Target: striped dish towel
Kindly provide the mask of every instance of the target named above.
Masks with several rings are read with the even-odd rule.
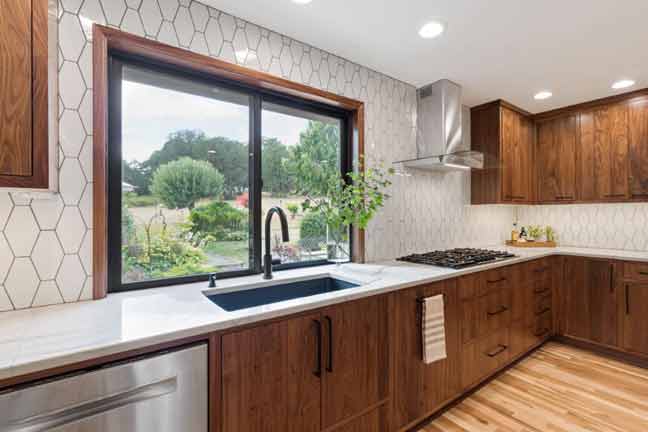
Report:
[[[423,360],[426,365],[446,358],[445,326],[444,323],[445,319],[444,314],[444,299],[443,294],[426,298],[422,300],[422,322],[421,329],[422,333],[423,355]]]

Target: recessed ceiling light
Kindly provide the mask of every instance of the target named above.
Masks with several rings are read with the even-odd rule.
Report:
[[[445,30],[445,25],[438,21],[431,21],[420,27],[419,34],[421,38],[427,39],[431,39],[436,37],[442,34]]]
[[[623,79],[625,80],[620,80],[613,83],[612,88],[615,89],[622,89],[630,87],[634,85],[636,81],[631,80]]]
[[[292,0],[294,3],[302,5],[307,4],[312,2],[312,0]]]
[[[549,98],[553,96],[552,92],[548,91],[541,91],[534,95],[534,99],[539,100],[544,100]]]

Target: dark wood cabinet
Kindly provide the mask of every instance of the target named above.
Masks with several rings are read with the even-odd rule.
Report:
[[[544,121],[538,124],[537,131],[536,161],[538,165],[536,169],[538,182],[537,187],[537,194],[538,202],[547,203],[569,202],[577,199],[576,192],[576,153],[578,138],[577,132],[578,118],[574,115]]]
[[[397,430],[422,420],[461,392],[460,380],[460,372],[462,368],[460,364],[460,321],[458,317],[459,300],[456,280],[446,281],[414,288],[398,293],[394,296],[393,324],[394,328],[394,368],[395,384],[393,398],[393,430]],[[419,299],[443,294],[445,306],[445,322],[447,358],[427,365],[423,363],[420,324],[420,310]]]
[[[630,195],[631,199],[648,199],[648,97],[640,100],[634,101],[629,104],[629,171],[629,179]]]
[[[386,400],[388,396],[389,373],[388,296],[379,296],[328,308],[322,312],[326,344],[324,351],[324,367],[322,401],[322,426],[327,429]]]
[[[256,432],[262,430],[268,432],[296,432],[321,431],[321,379],[323,372],[321,350],[323,327],[319,314],[313,314],[256,327],[224,335],[221,342],[222,358],[222,432]]]
[[[623,283],[623,305],[622,348],[628,351],[648,355],[648,282],[628,282]]]
[[[0,15],[0,117],[2,124],[0,128],[0,187],[37,188],[48,188],[49,174],[48,89],[48,0],[3,0]]]
[[[471,200],[473,204],[512,203],[510,202],[529,203],[534,201],[534,168],[532,164],[535,138],[535,126],[527,113],[501,101],[497,101],[476,107],[471,110],[471,134],[472,150],[484,152],[484,169],[471,171]]]
[[[629,110],[627,104],[620,103],[591,110],[580,114],[579,123],[579,156],[578,175],[580,188],[579,193],[580,199],[584,201],[622,201],[628,199],[628,150],[629,146],[628,133]]]
[[[565,257],[565,277],[562,287],[563,302],[562,315],[562,332],[567,336],[611,346],[617,345],[617,328],[618,322],[617,303],[617,292],[615,280],[615,265],[612,261],[575,257]]]

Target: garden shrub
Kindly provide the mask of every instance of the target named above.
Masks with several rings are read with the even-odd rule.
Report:
[[[192,239],[197,243],[208,238],[218,241],[237,241],[247,239],[248,223],[248,216],[246,211],[235,208],[226,202],[219,201],[215,201],[195,208],[190,212],[188,227]]]
[[[317,212],[307,212],[304,216],[301,222],[300,229],[300,245],[303,249],[312,251],[321,249],[322,244],[326,242],[326,237],[327,233],[325,216],[321,213]]]

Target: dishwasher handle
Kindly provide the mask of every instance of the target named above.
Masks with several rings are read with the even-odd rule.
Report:
[[[178,387],[178,377],[171,377],[163,380],[140,386],[102,398],[92,400],[53,411],[15,420],[8,423],[3,431],[8,432],[42,432],[69,424],[119,408],[128,405],[157,398],[175,392]]]

